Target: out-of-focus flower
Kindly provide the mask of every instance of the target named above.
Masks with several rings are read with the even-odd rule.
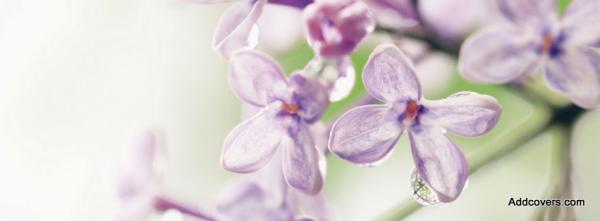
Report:
[[[142,220],[154,210],[154,202],[159,193],[159,176],[155,170],[155,160],[157,152],[156,138],[154,132],[147,132],[141,136],[131,148],[127,150],[124,158],[121,163],[118,180],[118,195],[122,205],[121,209],[117,217],[117,221],[138,221]]]
[[[118,180],[118,195],[122,205],[114,220],[119,221],[143,221],[153,212],[158,211],[163,212],[172,209],[176,210],[185,215],[197,218],[203,220],[214,220],[212,216],[197,209],[176,201],[162,193],[160,186],[161,168],[161,159],[157,143],[157,136],[155,131],[148,131],[142,135],[127,153],[121,163]]]
[[[543,70],[546,81],[550,88],[569,98],[577,105],[586,108],[596,108],[600,103],[600,57],[590,48],[600,46],[600,17],[595,14],[600,8],[600,1],[576,0],[568,7],[562,18],[558,19],[556,0],[497,0],[497,6],[507,22],[482,30],[468,38],[462,47],[459,62],[459,68],[463,76],[472,81],[480,83],[502,83],[509,82],[536,71],[540,66]]]
[[[340,157],[353,163],[366,166],[376,165],[387,158],[404,130],[408,131],[416,170],[427,187],[435,193],[436,201],[447,202],[455,200],[461,192],[468,176],[468,165],[464,154],[446,135],[446,131],[463,136],[478,136],[486,133],[496,125],[501,109],[496,100],[492,97],[471,92],[459,92],[445,99],[433,101],[422,98],[420,85],[415,75],[412,62],[396,46],[380,46],[374,51],[366,65],[363,74],[364,85],[369,95],[386,104],[367,105],[354,108],[342,115],[334,124],[330,135],[329,146],[330,150]]]
[[[233,172],[246,173],[255,171],[261,168],[269,162],[279,148],[282,152],[282,166],[285,179],[289,185],[309,194],[317,194],[321,189],[323,180],[320,162],[321,157],[309,128],[310,125],[318,120],[329,103],[328,95],[325,89],[318,83],[300,73],[295,73],[288,80],[284,75],[281,69],[273,59],[256,51],[246,50],[234,54],[231,59],[229,74],[229,82],[236,95],[244,101],[250,104],[261,107],[261,111],[251,118],[246,120],[233,129],[225,139],[221,159],[224,168]]]
[[[378,24],[384,27],[395,29],[406,29],[415,27],[419,25],[419,21],[415,5],[413,4],[412,0],[364,0],[368,7],[372,12]]]
[[[263,7],[268,3],[279,4],[299,8],[303,8],[312,2],[312,0],[240,0],[231,7],[225,13],[220,19],[213,40],[213,47],[218,53],[227,58],[236,50],[246,48],[252,48],[256,46],[258,39],[258,29],[256,24],[263,10]],[[231,0],[192,0],[193,2],[204,3],[216,3],[231,2]]]
[[[477,0],[462,0],[459,5],[455,0],[421,0],[418,5],[418,9],[423,23],[430,29],[434,31],[437,36],[443,39],[451,41],[457,41],[466,36],[469,32],[473,31],[480,26],[485,24],[490,21],[488,19],[491,10],[487,1]]]
[[[308,42],[313,48],[318,57],[336,58],[344,56],[353,52],[362,39],[369,33],[373,31],[375,24],[366,5],[362,2],[357,0],[322,0],[314,3],[305,8],[303,15],[305,23]]]
[[[281,153],[277,153],[272,162],[248,179],[234,182],[227,186],[222,192],[217,205],[217,211],[219,214],[219,220],[229,221],[246,220],[263,220],[278,221],[307,220],[330,221],[336,220],[332,210],[329,206],[324,197],[322,192],[316,195],[306,195],[305,193],[289,188],[284,179],[281,169]]]

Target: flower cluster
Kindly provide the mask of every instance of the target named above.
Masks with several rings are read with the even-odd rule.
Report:
[[[457,4],[448,0],[438,2],[399,0],[238,0],[220,17],[213,43],[214,50],[229,62],[228,81],[233,93],[243,102],[247,117],[225,137],[221,155],[222,168],[232,172],[252,174],[245,179],[234,182],[223,193],[214,210],[208,213],[178,202],[160,192],[160,178],[153,169],[156,143],[151,135],[142,144],[134,146],[138,153],[123,179],[121,199],[132,208],[122,216],[124,220],[138,220],[151,212],[173,209],[197,218],[212,220],[336,220],[324,196],[326,158],[329,153],[356,165],[377,166],[390,156],[403,133],[407,132],[415,167],[411,179],[415,199],[422,204],[447,203],[457,199],[465,187],[469,173],[469,164],[461,149],[448,137],[448,133],[465,137],[479,137],[492,130],[500,119],[501,105],[494,97],[473,92],[458,92],[440,100],[427,100],[421,86],[432,80],[429,72],[454,73],[452,56],[458,59],[459,71],[464,78],[479,83],[505,83],[520,80],[542,67],[548,86],[582,107],[595,109],[600,103],[600,20],[593,14],[600,9],[600,1],[574,0],[564,14],[559,16],[555,0],[491,0],[502,22],[482,21],[480,14],[493,14],[479,1],[469,4],[470,10],[481,13],[460,13],[448,21],[446,12],[456,10]],[[286,75],[274,58],[256,49],[258,33],[257,22],[265,7],[271,4],[287,6],[301,11],[305,40],[315,54],[312,60],[301,69]],[[362,82],[366,90],[365,98],[349,107],[331,122],[320,119],[329,106],[350,94],[355,83],[356,73],[351,56],[376,29],[385,34],[393,41],[372,40],[380,45],[373,50],[362,71]],[[469,30],[488,24],[460,44]],[[202,3],[220,3],[228,0],[193,0]],[[431,59],[439,61],[431,67],[423,62]]]
[[[578,105],[585,108],[594,108],[600,105],[600,56],[592,50],[600,46],[600,19],[596,14],[600,8],[600,1],[574,0],[561,17],[558,16],[557,1],[551,0],[529,1],[510,0],[508,1],[496,1],[499,10],[505,21],[499,24],[491,26],[474,34],[463,44],[459,61],[461,72],[465,78],[478,83],[502,83],[515,81],[540,69],[543,71],[546,82],[550,88],[569,98]]]

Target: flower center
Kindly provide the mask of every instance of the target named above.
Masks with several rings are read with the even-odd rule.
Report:
[[[545,53],[549,53],[552,48],[555,41],[555,38],[550,34],[549,34],[545,36],[542,43],[542,51]]]
[[[413,100],[409,100],[411,101],[408,101],[407,106],[405,112],[406,119],[412,121],[410,122],[414,121],[418,114],[420,109],[421,109],[421,106],[417,104],[417,102]]]
[[[299,106],[295,104],[286,103],[282,103],[280,108],[288,112],[293,114],[297,114],[299,111]]]

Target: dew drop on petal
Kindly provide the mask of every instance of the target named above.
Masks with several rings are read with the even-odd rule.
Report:
[[[431,189],[428,186],[419,174],[417,169],[415,168],[412,173],[410,178],[411,186],[411,193],[414,199],[419,203],[426,206],[431,205],[437,204],[440,202],[436,193]]]
[[[330,100],[331,102],[335,102],[340,100],[344,98],[348,95],[349,95],[354,85],[355,81],[355,73],[353,68],[351,67],[347,67],[348,70],[343,70],[343,72],[345,72],[345,76],[340,77],[336,80],[333,88],[330,94]]]

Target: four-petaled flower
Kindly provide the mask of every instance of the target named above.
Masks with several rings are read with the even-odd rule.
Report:
[[[300,72],[295,73],[288,80],[284,75],[281,69],[273,59],[256,51],[244,50],[236,53],[232,56],[229,72],[229,82],[236,95],[244,101],[262,108],[257,114],[251,118],[246,120],[233,129],[225,139],[221,159],[223,167],[230,171],[244,173],[256,171],[269,162],[279,148],[282,152],[282,166],[285,179],[289,185],[310,194],[316,194],[321,190],[323,179],[320,164],[324,163],[308,126],[318,120],[329,103],[328,94],[319,83],[306,77]]]
[[[305,23],[308,41],[319,57],[334,58],[345,56],[353,52],[362,39],[366,37],[368,33],[372,32],[375,26],[375,23],[368,10],[366,5],[362,2],[357,0],[321,0],[314,3],[305,8],[303,12],[303,18]]]
[[[363,81],[368,94],[386,104],[367,105],[354,108],[343,114],[334,124],[330,135],[329,146],[330,150],[340,157],[353,163],[363,165],[375,165],[383,161],[391,152],[404,130],[408,132],[414,161],[417,171],[427,185],[434,191],[441,202],[450,202],[457,198],[461,192],[468,176],[468,165],[463,153],[446,135],[446,130],[461,136],[478,136],[486,133],[496,125],[501,109],[497,101],[492,97],[471,92],[459,92],[445,99],[432,101],[422,98],[420,85],[415,75],[413,65],[409,59],[395,46],[379,46],[369,58],[363,73]]]
[[[464,77],[472,81],[480,83],[503,83],[513,81],[542,67],[547,84],[554,90],[570,99],[579,106],[586,108],[596,108],[600,103],[600,56],[594,53],[592,47],[600,47],[600,17],[596,14],[600,7],[600,1],[578,0],[573,1],[560,20],[557,14],[557,0],[497,0],[497,6],[503,16],[508,22],[482,30],[469,38],[462,46],[459,62],[459,68]]]

